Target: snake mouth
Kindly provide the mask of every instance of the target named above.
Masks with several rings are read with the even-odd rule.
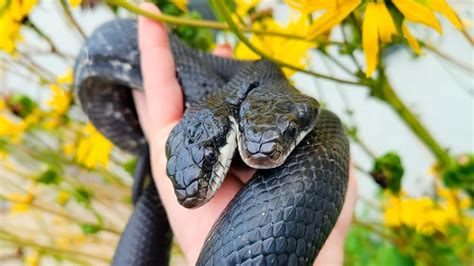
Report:
[[[251,155],[244,151],[242,146],[239,145],[239,151],[244,162],[244,163],[253,168],[258,169],[268,169],[275,168],[281,166],[284,162],[286,158],[285,156],[281,156],[281,152],[275,150],[270,154],[263,153],[261,152]]]
[[[184,187],[177,189],[175,185],[175,193],[177,196],[178,201],[183,207],[191,209],[200,207],[212,199],[220,187],[229,170],[237,145],[237,124],[234,118],[230,118],[230,127],[225,139],[226,143],[219,148],[219,154],[214,166],[192,182]]]
[[[262,149],[258,152],[253,154],[248,151],[247,142],[244,138],[243,134],[239,134],[238,139],[238,147],[240,155],[245,164],[252,168],[259,169],[272,169],[281,166],[285,162],[288,157],[293,151],[296,146],[305,138],[307,134],[313,130],[314,126],[309,129],[301,132],[294,140],[283,145],[277,142],[269,142],[265,143],[260,146]],[[272,146],[272,149],[266,149],[264,145],[268,147]]]
[[[182,206],[186,208],[191,209],[197,208],[203,205],[209,201],[211,199],[205,199],[198,197],[188,197],[183,200],[179,202]]]

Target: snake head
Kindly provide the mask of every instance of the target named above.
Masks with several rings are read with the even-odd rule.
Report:
[[[235,151],[237,143],[236,138],[236,124],[229,117],[219,111],[215,112],[205,108],[195,108],[191,107],[187,109],[185,114],[178,125],[173,129],[169,137],[166,145],[167,167],[167,174],[173,183],[178,202],[185,207],[190,208],[195,208],[201,206],[212,198],[220,186],[229,169],[231,161]]]
[[[282,165],[291,152],[306,135],[315,127],[317,118],[319,113],[319,103],[313,98],[299,93],[288,84],[288,90],[274,90],[262,88],[261,90],[250,93],[243,102],[240,108],[240,120],[238,138],[239,148],[239,152],[244,162],[251,167],[259,169],[265,169],[274,168]]]

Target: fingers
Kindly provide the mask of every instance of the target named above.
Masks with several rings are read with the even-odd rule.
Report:
[[[215,55],[228,58],[232,57],[232,48],[229,44],[225,43],[225,44],[218,45],[214,50],[213,53]]]
[[[143,78],[145,94],[149,102],[147,103],[148,117],[153,119],[146,121],[149,129],[148,133],[154,134],[162,128],[177,121],[181,118],[183,111],[183,98],[180,87],[175,74],[175,68],[173,56],[170,49],[168,35],[166,29],[163,24],[156,22],[144,17],[139,17],[138,24],[138,33],[139,47],[141,55],[141,66]],[[140,7],[151,12],[159,13],[159,11],[152,3],[144,3]]]

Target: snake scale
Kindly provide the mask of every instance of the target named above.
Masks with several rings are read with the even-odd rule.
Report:
[[[209,234],[198,258],[197,265],[311,265],[336,222],[344,201],[348,178],[349,145],[340,121],[332,112],[320,108],[315,101],[297,92],[274,64],[266,60],[248,61],[221,58],[187,47],[171,34],[170,43],[175,62],[177,76],[183,91],[186,110],[182,120],[171,133],[167,145],[167,173],[173,183],[178,201],[185,207],[198,207],[211,199],[226,174],[237,147],[244,162],[259,170],[233,199],[222,213]],[[146,169],[148,146],[139,124],[131,93],[132,89],[142,90],[142,79],[140,67],[140,56],[137,44],[137,26],[135,21],[120,19],[102,25],[89,37],[76,60],[74,85],[82,108],[96,128],[119,147],[142,157],[141,164]],[[168,265],[169,249],[172,237],[169,223],[152,180],[140,197],[122,235],[114,256],[112,265]]]

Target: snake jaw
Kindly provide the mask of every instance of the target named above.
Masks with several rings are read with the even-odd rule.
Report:
[[[223,137],[223,144],[212,146],[217,157],[211,162],[206,162],[205,155],[206,147],[210,147],[205,140],[199,145],[200,149],[195,146],[190,147],[190,150],[177,152],[170,152],[176,149],[173,137],[169,139],[167,146],[168,150],[168,155],[167,173],[170,177],[173,183],[178,201],[181,205],[187,208],[197,208],[211,200],[221,185],[228,171],[237,146],[237,121],[232,117],[228,117],[228,128],[226,133]],[[188,153],[195,154],[201,154],[201,156],[197,156],[198,159],[192,163],[185,163],[186,167],[177,171],[174,170],[179,160],[183,165],[184,159],[180,157]],[[183,132],[180,127],[175,131]],[[178,138],[179,134],[171,134]],[[213,143],[221,141],[210,141]],[[204,146],[204,151],[201,150]]]
[[[238,124],[235,118],[229,115],[230,126],[226,138],[226,143],[220,150],[220,155],[214,168],[211,174],[211,178],[209,179],[206,198],[206,202],[212,198],[220,187],[222,183],[230,168],[231,163],[234,156],[237,144],[237,140]]]

